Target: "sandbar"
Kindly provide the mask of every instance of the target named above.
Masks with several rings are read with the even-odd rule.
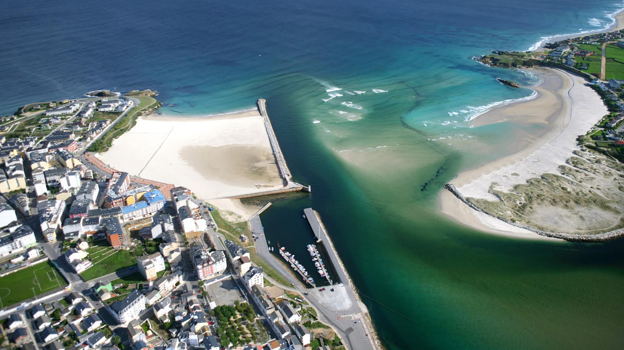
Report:
[[[579,149],[576,139],[580,135],[584,134],[608,112],[603,102],[597,93],[587,86],[584,79],[564,71],[552,69],[540,69],[533,72],[542,76],[544,82],[534,89],[540,94],[536,99],[496,108],[474,120],[475,127],[497,122],[526,123],[541,123],[548,126],[541,135],[527,135],[517,140],[517,152],[477,168],[464,171],[451,181],[465,197],[482,198],[490,200],[498,200],[488,191],[494,182],[497,189],[508,191],[516,184],[525,183],[527,179],[538,177],[545,173],[553,173],[573,155],[573,151]],[[439,198],[441,211],[460,223],[486,232],[510,234],[514,236],[532,238],[544,238],[527,230],[523,230],[482,213],[470,209],[463,203],[449,193],[442,193]]]

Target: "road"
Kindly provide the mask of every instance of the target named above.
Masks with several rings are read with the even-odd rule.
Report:
[[[76,152],[76,155],[82,156],[89,146],[98,140],[111,130],[114,126],[118,123],[132,110],[140,105],[140,101],[137,99],[129,97],[125,97],[133,102],[133,106],[125,110],[121,115],[96,137],[88,143],[84,145],[81,149]],[[79,160],[84,161],[84,156]]]
[[[604,81],[606,76],[606,46],[608,43],[609,42],[605,42],[602,46],[601,68],[601,70],[600,79]]]
[[[320,292],[319,288],[311,289],[305,288],[298,279],[269,252],[267,242],[259,216],[255,215],[249,220],[252,228],[252,233],[260,237],[255,243],[257,253],[261,258],[288,281],[298,293],[302,294],[304,298],[312,305],[313,305],[319,314],[321,320],[329,325],[338,333],[348,349],[356,350],[375,349],[371,342],[364,322],[358,322],[361,317],[361,311],[353,293],[349,287],[345,288],[348,297],[352,300],[351,305],[347,310],[342,310],[338,311],[330,307],[325,306],[327,302],[323,293],[333,293],[330,291]],[[340,276],[341,280],[344,278]]]

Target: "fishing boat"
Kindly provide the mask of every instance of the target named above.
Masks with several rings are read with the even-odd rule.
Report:
[[[309,274],[305,268],[295,259],[295,255],[290,253],[291,252],[286,251],[285,247],[281,247],[279,252],[283,259],[287,261],[294,270],[301,275],[305,283],[309,284],[314,287],[316,287],[314,280]]]

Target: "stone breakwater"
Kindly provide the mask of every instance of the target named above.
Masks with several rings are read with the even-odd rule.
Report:
[[[516,223],[506,219],[491,214],[480,209],[463,196],[454,185],[449,183],[444,185],[444,188],[450,192],[461,201],[475,211],[483,213],[513,226],[527,230],[537,234],[541,236],[560,239],[573,242],[600,242],[609,241],[621,238],[624,234],[624,228],[597,234],[586,234],[588,235],[577,234],[549,232],[535,229],[531,227]]]

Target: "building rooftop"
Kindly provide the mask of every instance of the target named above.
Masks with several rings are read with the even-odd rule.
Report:
[[[133,290],[127,297],[122,300],[116,301],[110,308],[119,314],[135,301],[140,298],[144,298],[144,296],[137,290]]]
[[[100,221],[101,226],[104,228],[107,234],[117,234],[122,235],[123,231],[120,223],[118,218],[102,218]]]

